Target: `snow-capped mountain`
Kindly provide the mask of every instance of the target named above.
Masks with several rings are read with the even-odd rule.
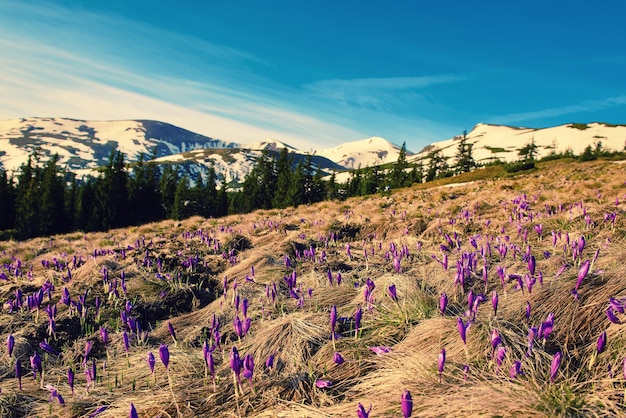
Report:
[[[483,124],[478,124],[466,135],[467,143],[473,144],[472,149],[472,156],[476,162],[487,162],[498,160],[505,162],[512,162],[520,159],[519,150],[532,143],[536,146],[537,158],[546,156],[553,152],[558,153],[570,150],[576,155],[580,155],[588,145],[594,148],[599,142],[604,149],[616,151],[624,150],[626,143],[626,125],[615,125],[600,123],[590,123],[588,124],[569,124],[546,128],[537,129]],[[416,161],[423,158],[427,158],[428,154],[436,150],[440,151],[441,155],[453,161],[458,152],[458,145],[463,136],[457,136],[450,139],[432,143],[416,154],[408,161]]]
[[[90,121],[62,118],[33,118],[0,121],[0,169],[11,171],[17,170],[35,150],[43,163],[54,154],[59,154],[59,164],[81,175],[88,174],[95,168],[106,164],[112,150],[119,150],[124,154],[126,162],[135,162],[143,153],[148,159],[156,151],[156,162],[178,164],[179,168],[193,179],[199,174],[205,175],[211,164],[219,174],[229,182],[235,184],[243,180],[263,151],[276,156],[283,148],[287,148],[296,164],[310,154],[313,166],[327,173],[337,171],[380,164],[397,160],[400,148],[381,138],[374,138],[347,143],[333,149],[303,152],[277,139],[266,139],[250,144],[229,143],[194,133],[166,123],[146,120]]]
[[[73,170],[94,168],[103,165],[107,162],[111,150],[118,150],[125,154],[127,161],[136,161],[142,153],[148,158],[155,152],[157,156],[165,156],[197,149],[214,148],[231,148],[237,145],[204,136],[163,122],[143,120],[103,121],[90,121],[62,118],[24,118],[0,121],[0,168],[7,170],[14,170],[27,161],[28,156],[37,150],[44,160],[55,154],[59,154],[59,163]]]
[[[291,152],[299,150],[281,141],[273,139],[267,139],[263,140],[250,144],[242,144],[239,148],[254,150],[262,150],[275,151],[280,152],[283,148],[287,148]]]
[[[377,137],[345,143],[333,148],[317,150],[316,155],[322,156],[343,166],[350,169],[363,168],[370,166],[380,165],[397,161],[401,148],[395,145],[383,138]],[[407,151],[408,156],[413,154]]]
[[[313,166],[325,173],[338,172],[337,181],[344,181],[350,176],[342,171],[396,162],[402,148],[382,138],[376,137],[345,143],[333,148],[301,151],[276,139],[266,139],[250,144],[229,143],[194,133],[167,123],[146,120],[88,121],[64,118],[25,118],[0,121],[0,169],[11,171],[17,170],[35,150],[43,163],[54,154],[59,154],[59,164],[81,175],[89,173],[95,168],[106,164],[111,151],[118,150],[124,154],[127,162],[137,161],[142,153],[148,159],[156,152],[156,162],[163,164],[176,164],[179,170],[193,180],[199,175],[205,176],[212,165],[219,175],[234,187],[241,183],[264,152],[276,157],[283,148],[287,148],[295,164],[311,155]],[[570,149],[577,156],[588,146],[595,147],[600,141],[604,149],[623,150],[626,144],[626,125],[612,125],[600,123],[570,124],[540,129],[478,124],[466,135],[467,143],[472,144],[472,154],[475,162],[487,162],[497,160],[509,162],[520,159],[519,150],[534,142],[538,158]],[[407,150],[407,162],[428,162],[428,155],[437,149],[453,165],[462,136],[452,138],[430,144],[415,155]]]

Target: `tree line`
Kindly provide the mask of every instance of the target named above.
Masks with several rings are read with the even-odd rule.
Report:
[[[323,171],[314,165],[310,155],[296,163],[293,155],[284,148],[276,157],[263,153],[238,190],[231,190],[211,166],[206,177],[199,176],[192,181],[187,175],[181,175],[174,164],[159,165],[142,155],[137,162],[126,163],[123,154],[117,151],[111,152],[107,164],[94,174],[80,178],[58,165],[58,156],[54,156],[41,165],[36,154],[31,155],[13,176],[0,169],[0,239],[16,238],[21,239],[77,231],[99,231],[169,219],[184,219],[191,216],[216,217],[237,213],[246,213],[259,209],[283,208],[327,200],[341,199],[387,191],[453,173],[436,166],[423,170],[421,164],[410,166],[406,159],[406,148],[403,143],[397,162],[386,168],[370,167],[354,169],[346,183],[336,183],[336,172],[325,180]],[[470,147],[459,153],[462,170],[470,171],[474,166]]]
[[[472,146],[464,134],[459,140],[454,159],[446,158],[438,148],[431,149],[423,160],[409,164],[404,143],[396,162],[386,166],[358,168],[352,171],[347,182],[337,182],[335,172],[325,179],[322,170],[314,164],[310,155],[296,163],[293,155],[284,148],[276,157],[264,152],[237,190],[230,190],[228,185],[211,166],[204,177],[200,175],[193,180],[180,172],[175,164],[159,165],[142,155],[137,162],[126,163],[121,152],[111,152],[108,163],[94,175],[81,178],[57,165],[59,156],[54,156],[41,165],[34,154],[12,176],[0,169],[0,239],[16,238],[21,239],[77,231],[103,231],[113,228],[137,225],[167,219],[184,219],[191,216],[218,217],[229,214],[246,213],[259,209],[285,208],[318,202],[386,192],[395,189],[471,171],[478,166],[473,157]],[[510,172],[533,168],[537,152],[535,143],[531,142],[519,152],[519,162],[503,165]],[[601,157],[614,156],[599,143],[594,150],[590,147],[578,158],[583,161]],[[553,153],[544,159],[572,157],[571,153],[557,154]]]

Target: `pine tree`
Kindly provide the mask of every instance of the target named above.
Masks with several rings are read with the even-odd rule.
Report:
[[[333,171],[327,183],[326,190],[326,199],[329,200],[334,200],[339,198],[339,190],[336,181],[336,173]]]
[[[293,172],[289,189],[287,194],[286,199],[287,206],[291,206],[296,207],[304,203],[305,203],[305,191],[304,187],[305,177],[305,169],[303,161],[300,161],[295,168]]]
[[[179,181],[178,173],[172,165],[166,165],[163,170],[159,183],[159,192],[162,211],[165,217],[173,219],[174,217],[173,210],[176,191]]]
[[[16,192],[11,180],[7,175],[6,170],[0,170],[0,231],[3,231],[15,229],[15,194]]]
[[[39,212],[38,203],[39,189],[38,180],[36,176],[35,169],[32,164],[32,156],[29,156],[27,162],[20,167],[20,172],[18,179],[16,194],[16,200],[15,225],[20,238],[27,238],[39,235]]]
[[[473,143],[469,143],[467,137],[466,131],[464,131],[463,136],[460,141],[457,148],[456,161],[456,170],[457,174],[469,172],[476,167],[476,163],[474,160],[472,153]]]
[[[39,188],[40,192],[38,195],[39,223],[38,234],[47,235],[55,234],[69,230],[65,216],[65,188],[64,179],[62,174],[57,167],[58,155],[54,155],[45,165],[43,169],[39,170],[41,179],[39,183]]]
[[[389,174],[389,186],[394,189],[406,186],[407,179],[407,175],[406,170],[408,168],[408,164],[406,160],[406,143],[404,142],[402,146],[396,162],[393,166]]]
[[[187,176],[183,176],[179,181],[175,193],[174,201],[172,209],[172,218],[177,220],[181,220],[189,217],[189,212],[188,208],[190,191]]]
[[[292,169],[293,159],[289,157],[288,148],[283,148],[280,153],[276,165],[276,190],[272,202],[273,207],[278,208],[285,208],[289,206],[288,195],[292,182]]]
[[[125,226],[129,224],[128,202],[128,175],[125,170],[123,153],[116,151],[112,151],[107,164],[97,183],[95,215],[99,222],[98,230],[106,230],[117,227]]]

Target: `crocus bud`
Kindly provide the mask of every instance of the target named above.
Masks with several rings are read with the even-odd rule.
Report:
[[[448,298],[446,293],[445,292],[440,295],[439,304],[439,309],[442,316],[445,315],[446,308],[448,303]]]
[[[397,292],[395,284],[393,284],[388,287],[388,294],[391,299],[395,302],[397,302],[398,301]]]
[[[411,416],[412,412],[413,404],[411,395],[409,391],[405,389],[401,397],[401,407],[404,418],[408,418]]]
[[[336,324],[337,318],[337,310],[335,305],[334,304],[331,308],[330,315],[330,321],[331,331],[334,335],[335,331]]]
[[[604,331],[600,336],[598,339],[597,344],[597,354],[599,354],[603,352],[606,344],[606,331]]]
[[[340,365],[345,361],[343,357],[339,352],[335,352],[333,357],[333,361],[338,365]]]
[[[161,344],[159,348],[159,355],[162,362],[166,369],[167,371],[169,364],[169,359],[170,355],[168,346],[165,344]]]
[[[15,340],[12,334],[9,334],[7,338],[7,350],[9,357],[12,355],[14,349],[15,341]]]
[[[149,353],[148,351],[148,356],[147,360],[150,370],[152,374],[154,373],[154,369],[156,362],[156,360],[154,354],[150,351]]]
[[[550,383],[553,383],[555,379],[559,369],[561,361],[561,352],[558,352],[554,354],[554,355],[551,363],[549,381],[550,379]]]
[[[444,369],[446,360],[446,353],[445,349],[442,349],[438,357],[438,363],[439,381],[441,382],[442,377],[442,373]]]

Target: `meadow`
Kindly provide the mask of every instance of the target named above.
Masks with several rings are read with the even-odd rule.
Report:
[[[135,417],[302,417],[617,416],[626,414],[626,223],[626,173],[624,164],[609,161],[577,162],[560,160],[539,164],[536,170],[495,178],[472,172],[444,183],[419,184],[393,193],[213,219],[194,217],[181,221],[166,221],[100,233],[74,233],[22,241],[0,241],[0,415],[6,417]]]

